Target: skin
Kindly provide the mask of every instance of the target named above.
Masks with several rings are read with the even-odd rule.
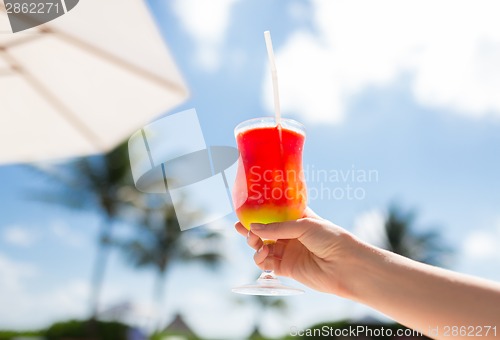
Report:
[[[389,316],[398,322],[436,339],[449,339],[451,334],[444,334],[447,327],[459,326],[464,330],[466,334],[456,334],[453,339],[466,338],[469,332],[480,332],[482,338],[493,338],[495,334],[491,329],[486,337],[486,326],[496,327],[496,335],[500,337],[500,284],[420,263],[363,242],[342,228],[318,216],[308,208],[303,219],[294,221],[266,224],[252,224],[250,232],[238,222],[235,227],[238,232],[247,238],[248,244],[257,251],[254,256],[255,263],[263,270],[274,268],[276,275],[290,277],[316,290],[337,295],[369,306]],[[274,245],[264,245],[261,238],[278,240]]]

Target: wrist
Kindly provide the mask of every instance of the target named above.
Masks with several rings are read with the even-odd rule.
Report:
[[[358,302],[365,303],[364,296],[370,288],[376,285],[378,280],[382,279],[382,268],[384,264],[390,261],[388,252],[364,242],[351,234],[351,244],[347,256],[341,262],[340,268],[341,282],[340,292],[342,297]]]

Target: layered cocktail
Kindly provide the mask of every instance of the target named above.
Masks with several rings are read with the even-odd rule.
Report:
[[[305,137],[304,127],[298,122],[288,119],[281,119],[278,125],[273,117],[248,120],[238,125],[235,129],[235,136],[240,154],[236,182],[233,188],[233,201],[237,215],[241,223],[249,230],[251,223],[263,223],[280,222],[302,218],[307,202],[307,196],[302,165],[302,154]],[[282,293],[282,285],[266,292],[261,290],[264,286],[272,286],[275,278],[271,271],[259,279],[260,285],[255,294],[277,295]],[[274,240],[265,240],[265,243],[272,243]],[[246,287],[256,288],[254,284]]]

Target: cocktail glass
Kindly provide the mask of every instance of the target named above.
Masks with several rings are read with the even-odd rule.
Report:
[[[273,117],[251,119],[240,123],[234,130],[235,136],[240,154],[235,184],[233,188],[233,201],[237,215],[241,223],[250,230],[250,223],[268,223],[294,220],[302,217],[307,203],[307,196],[302,164],[302,154],[305,137],[305,130],[303,125],[291,119],[281,119],[279,126]],[[266,270],[261,274],[256,283],[233,288],[232,292],[254,295],[294,295],[303,293],[303,290],[283,285],[273,272],[274,261],[266,261]],[[269,244],[271,253],[276,240],[263,240],[264,244]]]

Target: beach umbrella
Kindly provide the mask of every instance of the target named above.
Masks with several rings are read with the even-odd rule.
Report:
[[[140,0],[71,0],[71,11],[64,7],[65,13],[44,24],[14,33],[5,5],[0,3],[0,164],[64,158],[106,152],[125,140],[135,131],[159,115],[182,103],[189,96],[186,86],[144,1]]]

